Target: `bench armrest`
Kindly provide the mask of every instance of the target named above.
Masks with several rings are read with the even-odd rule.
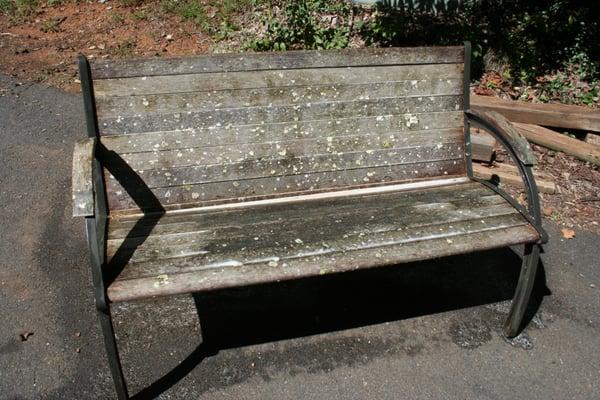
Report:
[[[94,202],[93,165],[96,143],[96,138],[90,138],[76,142],[73,155],[72,187],[73,213],[73,217],[88,217],[94,215]]]
[[[507,146],[511,149],[522,164],[529,166],[534,166],[537,162],[529,143],[525,137],[502,115],[494,111],[485,112],[479,111],[467,110],[465,112],[470,121],[474,122],[489,131]]]
[[[540,243],[545,243],[548,239],[548,235],[542,227],[542,219],[537,186],[533,175],[532,168],[537,162],[530,145],[526,138],[517,131],[504,116],[496,112],[484,112],[480,111],[466,110],[465,114],[469,122],[474,124],[484,129],[498,139],[507,150],[515,161],[522,177],[527,195],[528,206],[526,211],[515,199],[500,189],[486,182],[476,179],[481,182],[485,183],[505,198],[525,216],[540,234]]]

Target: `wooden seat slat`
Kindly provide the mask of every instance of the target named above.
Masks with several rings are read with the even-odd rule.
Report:
[[[422,242],[445,244],[437,251],[460,252],[494,247],[515,241],[536,241],[539,235],[510,204],[489,189],[479,190],[468,189],[470,183],[466,183],[464,192],[461,184],[450,187],[458,193],[467,194],[451,203],[447,201],[452,192],[450,188],[434,188],[426,191],[427,196],[414,192],[395,193],[404,203],[390,207],[389,201],[394,198],[394,193],[361,197],[354,210],[337,206],[335,199],[324,202],[304,202],[296,207],[282,207],[271,217],[266,209],[247,208],[221,218],[231,222],[219,227],[212,224],[210,213],[206,213],[193,225],[178,221],[169,233],[154,231],[147,237],[112,238],[108,240],[108,256],[118,254],[114,262],[118,264],[126,253],[128,263],[108,290],[114,301],[128,298],[213,288],[204,285],[208,281],[219,287],[228,283],[227,269],[234,275],[241,269],[270,263],[283,279],[314,274],[314,268],[307,265],[318,262],[322,267],[318,273],[338,272],[346,269],[365,253],[376,254],[391,263],[431,257]],[[500,236],[502,240],[489,242],[471,241],[474,234]],[[124,234],[117,221],[115,228],[109,223],[109,232],[118,229]],[[189,282],[179,281],[180,275],[187,275]],[[219,281],[208,277],[213,273],[220,275]],[[131,288],[121,294],[119,287],[126,286]],[[293,265],[305,265],[304,269],[295,270]],[[477,206],[477,198],[487,199]],[[246,215],[238,222],[234,217]],[[167,215],[160,218],[168,220],[171,216]],[[322,206],[328,212],[319,212]],[[155,288],[161,286],[160,294]],[[164,281],[171,282],[162,287]],[[382,202],[380,196],[388,200]]]

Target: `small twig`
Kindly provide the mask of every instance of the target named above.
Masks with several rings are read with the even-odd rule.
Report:
[[[590,198],[586,198],[579,200],[582,202],[591,202],[600,201],[600,197],[592,197]]]
[[[5,36],[18,37],[19,35],[13,33],[7,32],[2,32],[1,31],[0,36]]]

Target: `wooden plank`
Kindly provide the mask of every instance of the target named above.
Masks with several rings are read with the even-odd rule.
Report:
[[[376,150],[409,149],[415,149],[415,157],[420,157],[419,149],[423,148],[434,147],[441,151],[448,145],[448,150],[453,150],[455,145],[462,145],[463,138],[459,129],[441,130],[408,136],[413,140],[408,140],[402,135],[396,135],[392,133],[385,135],[359,135],[313,138],[257,143],[243,143],[219,146],[193,147],[182,149],[128,153],[122,153],[119,157],[135,170],[160,169],[164,171],[174,167],[208,165],[217,165],[221,164],[225,166],[235,164],[241,171],[246,168],[238,163],[259,161],[282,160],[288,167],[292,168],[296,157],[320,156],[329,154],[333,158],[344,153],[360,151],[367,152],[364,156],[369,156]],[[302,165],[294,165],[299,169]]]
[[[332,215],[340,216],[358,213],[373,213],[383,208],[394,209],[396,213],[409,216],[412,210],[458,213],[465,218],[473,216],[477,209],[484,207],[492,208],[503,205],[506,201],[486,188],[482,190],[480,185],[474,189],[467,190],[463,184],[460,188],[454,186],[444,191],[438,191],[435,207],[429,206],[432,190],[413,192],[408,196],[397,192],[355,197],[350,201],[340,198],[323,201],[311,201],[310,219],[318,219]],[[148,230],[151,226],[151,236],[223,228],[234,226],[257,225],[266,225],[286,221],[301,220],[307,217],[306,208],[306,204],[300,202],[276,206],[255,206],[254,213],[260,212],[261,217],[258,221],[255,215],[246,209],[226,210],[203,212],[201,208],[192,213],[187,213],[183,215],[168,213],[159,218],[111,219],[108,234],[108,239],[118,239],[148,236]],[[466,202],[470,207],[464,207]]]
[[[135,251],[128,261],[133,263],[186,256],[208,254],[213,257],[233,258],[251,248],[258,253],[257,258],[270,255],[261,251],[272,252],[274,246],[278,246],[278,256],[282,257],[287,253],[308,252],[318,251],[325,244],[331,248],[335,242],[347,241],[351,242],[363,238],[363,243],[368,242],[378,235],[390,234],[397,238],[399,230],[408,235],[419,228],[452,224],[453,228],[465,220],[476,219],[492,225],[495,219],[507,220],[509,215],[518,213],[511,205],[504,201],[502,204],[473,208],[467,206],[467,212],[463,212],[464,208],[457,210],[446,209],[446,204],[435,203],[413,207],[393,207],[382,212],[381,208],[363,211],[360,207],[353,213],[340,214],[336,213],[316,216],[311,212],[305,212],[303,216],[296,214],[290,218],[266,224],[238,225],[216,228],[206,226],[196,231],[177,231],[144,237],[121,239],[110,239],[107,243],[107,254],[110,260],[117,252],[127,249]],[[301,225],[309,225],[314,228],[297,231]],[[301,246],[297,246],[297,239],[302,240]],[[399,210],[410,214],[398,214]],[[523,220],[519,215],[517,220]]]
[[[309,103],[291,106],[250,107],[231,109],[218,109],[211,111],[188,112],[158,115],[109,118],[99,118],[99,124],[102,134],[122,134],[194,128],[206,128],[214,126],[257,124],[265,124],[314,120],[332,120],[337,121],[345,118],[368,117],[378,117],[383,118],[387,115],[403,115],[404,121],[409,126],[418,123],[417,115],[424,113],[458,111],[462,109],[463,101],[462,96],[436,96],[347,101],[343,102],[317,103],[313,104]]]
[[[471,95],[471,107],[476,110],[489,111],[495,111],[503,115],[509,120],[513,122],[585,130],[600,132],[600,111],[589,107],[557,104],[539,104],[517,101],[508,101],[486,96]]]
[[[512,123],[522,135],[526,137],[529,141],[553,150],[563,152],[573,156],[581,160],[587,161],[596,165],[600,165],[600,146],[584,142],[567,136],[543,127],[535,125],[518,123]]]
[[[109,286],[108,295],[111,301],[116,302],[150,297],[224,288],[252,284],[328,274],[386,265],[391,265],[505,246],[537,241],[537,233],[530,225],[484,227],[478,230],[460,232],[451,237],[436,235],[406,243],[399,241],[357,249],[350,249],[340,252],[325,250],[319,254],[310,254],[288,259],[273,257],[246,264],[230,260],[224,260],[198,268],[202,266],[195,257],[173,259],[179,270],[188,270],[188,273],[164,274],[156,274],[150,277],[135,279],[118,279]],[[167,266],[161,262],[161,267]]]
[[[332,190],[353,187],[360,187],[384,183],[388,184],[440,177],[463,176],[465,172],[464,158],[460,159],[387,166],[383,167],[363,168],[354,170],[316,173],[308,175],[296,175],[277,177],[269,177],[226,182],[218,182],[193,185],[188,185],[172,188],[159,188],[151,189],[157,199],[161,201],[163,207],[174,206],[176,207],[206,205],[218,203],[238,202],[299,193],[313,193],[317,191]],[[107,177],[108,202],[111,210],[129,210],[133,212],[139,210],[139,206],[134,203],[123,187],[113,180]],[[154,204],[150,202],[145,207],[150,207]],[[135,192],[138,188],[129,188]]]
[[[97,97],[96,102],[99,117],[104,118],[137,115],[149,115],[153,114],[208,110],[219,108],[231,108],[265,106],[275,106],[305,103],[319,103],[331,101],[346,101],[366,99],[401,97],[413,97],[435,95],[455,95],[462,94],[463,86],[462,79],[448,79],[436,77],[429,79],[425,79],[379,83],[334,84],[309,86],[275,87],[248,89],[239,89],[161,94]]]
[[[592,133],[587,133],[584,140],[586,143],[598,146],[600,146],[600,135]]]
[[[479,133],[474,130],[476,129],[471,129],[471,155],[473,160],[489,163],[493,161],[495,154],[495,150],[496,142],[495,138],[483,132]]]
[[[200,159],[195,159],[196,165],[177,166],[162,164],[160,168],[148,169],[143,168],[137,173],[149,188],[164,187],[173,187],[185,185],[215,182],[224,182],[267,177],[277,178],[282,176],[301,175],[333,171],[342,171],[372,167],[380,167],[391,165],[411,164],[417,162],[451,160],[460,159],[464,153],[464,146],[460,143],[450,143],[446,142],[431,146],[417,146],[405,148],[395,148],[344,152],[327,149],[332,154],[324,154],[277,157],[248,157],[243,160],[230,163],[224,163],[220,162],[209,164]],[[303,154],[312,154],[308,151]],[[127,182],[126,175],[123,181]]]
[[[500,183],[504,183],[522,189],[524,188],[524,183],[516,167],[515,168],[511,168],[502,164],[498,164],[493,168],[488,167],[480,164],[474,163],[473,166],[473,171],[476,177],[483,179],[490,180],[495,174],[500,179]],[[537,177],[534,172],[535,181],[539,192],[544,193],[552,194],[556,192],[556,186],[553,182]]]
[[[432,131],[444,129],[462,128],[464,117],[461,111],[435,113],[391,115],[371,117],[354,117],[330,120],[295,121],[270,124],[222,125],[206,128],[196,128],[168,131],[133,133],[122,135],[104,135],[100,140],[107,148],[118,153],[127,153],[215,146],[231,144],[256,143],[287,140],[356,135],[388,134],[400,141],[408,142],[422,134],[427,135]]]
[[[373,234],[400,231],[410,235],[419,228],[426,227],[431,233],[431,226],[447,225],[447,229],[454,229],[453,223],[475,220],[481,225],[485,225],[498,218],[505,222],[510,214],[519,213],[507,201],[489,189],[463,191],[470,183],[440,190],[430,189],[425,197],[422,192],[392,193],[385,196],[383,204],[378,196],[361,197],[361,203],[354,203],[352,207],[338,207],[338,203],[345,204],[345,198],[336,199],[329,203],[308,202],[298,203],[297,207],[274,210],[264,207],[245,209],[232,213],[215,212],[201,213],[189,219],[200,224],[197,229],[187,230],[183,228],[195,227],[180,220],[164,225],[168,230],[159,233],[153,230],[150,235],[122,238],[109,239],[108,255],[112,256],[120,248],[133,248],[138,252],[145,249],[150,251],[149,256],[156,259],[172,257],[154,249],[175,247],[183,249],[199,245],[209,251],[211,257],[224,255],[231,256],[230,252],[248,248],[262,249],[274,247],[295,251],[299,248],[310,251],[307,246],[322,247],[324,242],[346,239],[350,242],[364,236],[363,242],[368,242]],[[392,200],[395,195],[400,200],[396,205]],[[516,216],[516,221],[522,221],[522,217]],[[301,237],[301,242],[294,239]],[[111,222],[110,231],[114,229]],[[486,201],[479,200],[486,197]]]
[[[72,190],[73,212],[73,217],[82,217],[94,215],[94,194],[93,185],[92,166],[96,142],[96,138],[89,138],[76,142],[73,153],[72,178]]]
[[[294,51],[263,53],[249,53],[215,54],[181,58],[134,59],[126,60],[94,60],[91,64],[93,79],[199,73],[248,71],[295,68],[354,67],[376,65],[423,64],[461,63],[464,59],[464,48],[461,46],[451,47],[382,48],[330,50],[324,51]]]
[[[221,90],[308,86],[339,84],[343,83],[350,84],[358,83],[363,84],[371,84],[412,80],[417,82],[421,79],[461,79],[463,74],[463,64],[442,64],[440,65],[410,65],[343,68],[299,69],[237,72],[154,76],[150,78],[145,77],[107,79],[99,80],[94,82],[94,93],[96,97],[141,95],[217,91]]]

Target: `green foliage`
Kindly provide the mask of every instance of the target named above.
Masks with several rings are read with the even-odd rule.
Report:
[[[37,0],[0,0],[0,12],[8,16],[17,20],[23,20],[28,18],[34,13],[37,8],[38,4]]]
[[[265,18],[266,32],[264,36],[247,43],[244,47],[259,51],[274,50],[280,51],[299,48],[308,49],[327,49],[348,47],[350,35],[350,27],[346,25],[336,25],[328,20],[319,19],[322,14],[333,14],[339,20],[349,18],[351,9],[347,2],[343,1],[308,0],[286,1],[284,8],[282,21],[270,15]]]
[[[199,27],[205,30],[209,28],[209,22],[203,5],[197,0],[164,0],[162,3],[163,10],[168,13],[179,15],[184,21],[191,21]]]
[[[600,18],[600,1],[585,2],[576,0],[551,0],[543,2],[530,0],[466,0],[460,5],[456,2],[446,2],[443,10],[425,9],[405,6],[395,7],[378,6],[374,18],[360,27],[361,33],[367,44],[390,45],[435,45],[460,44],[464,39],[472,42],[475,73],[482,72],[484,54],[491,49],[509,62],[511,75],[527,82],[532,82],[534,78],[554,69],[563,68],[574,56],[585,55],[586,63],[581,64],[587,74],[592,74],[597,78],[600,56]]]

